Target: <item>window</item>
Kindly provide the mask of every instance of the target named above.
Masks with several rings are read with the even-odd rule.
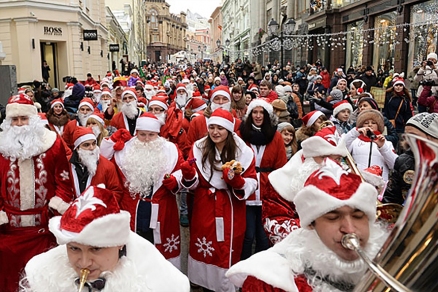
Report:
[[[364,20],[358,21],[351,24],[347,25],[347,31],[350,32],[347,36],[346,45],[346,66],[347,68],[351,65],[356,68],[358,65],[362,65],[363,55],[363,47],[364,43],[363,32]]]
[[[395,54],[396,46],[396,30],[395,26],[396,22],[397,12],[393,11],[380,15],[375,18],[374,29],[375,27],[374,38],[374,42],[373,63],[375,70],[382,68],[385,73],[390,70],[394,63]],[[398,45],[400,50],[402,45]]]

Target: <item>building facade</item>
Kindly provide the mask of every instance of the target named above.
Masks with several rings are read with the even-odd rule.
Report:
[[[218,40],[221,44],[224,44],[225,39],[222,38],[223,23],[222,22],[222,14],[221,12],[222,6],[218,6],[212,13],[209,20],[211,37],[210,50],[210,54],[212,59],[215,61],[221,62],[222,60],[222,49],[216,45]]]
[[[128,58],[128,37],[133,30],[131,21],[129,21],[129,16],[130,6],[125,4],[125,10],[117,17],[111,10],[107,5],[106,10],[106,26],[108,29],[108,52],[107,57],[108,63],[108,67],[111,71],[118,70],[121,72],[122,67],[121,62],[125,62]],[[119,22],[119,18],[125,26],[123,27]]]
[[[62,78],[67,75],[75,76],[79,79],[85,79],[88,72],[97,75],[106,72],[108,65],[106,60],[108,51],[107,46],[108,31],[106,27],[105,0],[91,1],[70,0],[34,1],[10,1],[0,0],[0,40],[3,44],[3,49],[6,55],[2,65],[16,65],[17,71],[17,83],[31,82],[35,80],[42,80],[42,65],[45,60],[50,67],[50,77],[48,81],[53,88],[63,86]]]
[[[171,55],[186,49],[186,45],[185,40],[187,27],[186,18],[186,13],[182,12],[179,15],[171,14],[169,10],[170,5],[163,0],[147,0],[143,2],[146,4],[146,11],[145,15],[147,24],[145,27],[145,38],[147,46],[147,59],[152,62],[167,62]]]

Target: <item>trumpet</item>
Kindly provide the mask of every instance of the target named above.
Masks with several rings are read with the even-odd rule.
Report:
[[[85,284],[87,280],[88,276],[90,272],[91,271],[85,268],[80,270],[80,280],[78,288],[78,292],[81,292],[84,287]]]

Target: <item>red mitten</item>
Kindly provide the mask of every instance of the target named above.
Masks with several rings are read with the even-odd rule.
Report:
[[[115,144],[113,147],[114,150],[119,151],[123,149],[125,144],[125,142],[129,141],[132,137],[130,133],[127,129],[121,128],[111,135],[111,140],[116,143]]]
[[[173,175],[169,175],[169,176],[164,178],[162,182],[162,183],[167,189],[171,191],[176,190],[176,189],[178,186],[177,180],[176,179]]]
[[[245,181],[243,177],[239,174],[236,174],[234,170],[230,168],[227,168],[223,169],[223,178],[225,182],[233,188],[236,189],[242,189],[245,183]]]
[[[181,170],[183,178],[187,181],[189,181],[193,180],[196,174],[196,169],[192,162],[184,161],[181,165]]]

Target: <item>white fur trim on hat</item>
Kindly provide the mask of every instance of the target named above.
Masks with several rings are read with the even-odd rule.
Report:
[[[430,113],[422,112],[424,113],[419,113],[412,117],[407,121],[406,125],[412,126],[418,129],[424,133],[433,137],[438,140],[438,113]]]
[[[350,103],[348,102],[341,104],[338,106],[334,107],[333,111],[333,115],[335,118],[337,114],[346,109],[348,109],[350,111],[350,115],[353,111],[353,109]]]
[[[126,89],[122,92],[121,97],[122,101],[123,99],[123,98],[126,94],[130,94],[134,96],[135,100],[139,99],[138,98],[136,94],[130,89]]]
[[[88,140],[96,140],[96,136],[95,135],[90,133],[90,134],[83,135],[78,138],[74,141],[74,149],[75,149],[82,143]]]
[[[94,111],[94,106],[90,103],[87,101],[84,101],[80,102],[80,103],[78,107],[78,112],[80,108],[85,105],[87,106],[92,110],[90,111]]]
[[[307,123],[306,124],[307,127],[309,127],[313,125],[319,117],[324,115],[324,113],[320,111],[316,111],[309,119]]]
[[[148,106],[151,107],[149,106],[156,105],[161,107],[165,110],[168,110],[168,105],[162,102],[163,101],[156,100],[152,100],[150,101]]]
[[[324,191],[313,185],[305,186],[295,197],[294,202],[298,215],[299,213],[301,227],[309,229],[309,225],[316,219],[329,212],[344,206],[348,206],[362,211],[367,215],[370,222],[374,222],[376,217],[377,192],[374,186],[368,183],[363,182],[359,186],[354,194],[348,200],[340,200],[324,192]]]
[[[256,99],[252,100],[248,106],[245,118],[248,118],[249,115],[255,107],[261,106],[262,107],[267,111],[270,116],[273,114],[273,108],[271,104],[264,100],[259,98],[260,99]]]
[[[6,105],[6,118],[9,118],[21,116],[33,116],[38,114],[37,109],[34,105],[27,104],[11,103]]]
[[[433,59],[438,60],[438,58],[437,54],[432,52],[433,53],[429,53],[427,56],[427,59]]]
[[[162,126],[161,122],[157,119],[152,118],[148,117],[141,117],[141,116],[137,119],[136,126],[136,130],[142,130],[149,131],[153,132],[160,133],[161,126]]]
[[[322,137],[318,136],[313,136],[306,139],[302,142],[303,155],[305,158],[322,156],[337,155],[344,157],[348,155],[348,151],[345,145],[345,142],[343,137],[337,142],[337,146],[335,146],[330,143]]]
[[[227,91],[223,90],[217,90],[219,91],[214,91],[210,99],[211,101],[218,95],[222,95],[226,97],[227,99],[231,101],[231,99],[230,95]]]
[[[194,112],[195,112],[195,113],[204,109],[208,106],[204,103],[205,104],[203,104],[200,106],[191,110]]]
[[[52,109],[55,105],[60,104],[64,109],[64,105],[61,101],[57,100],[58,101],[54,101],[51,105],[51,107]]]
[[[207,121],[207,126],[212,125],[218,125],[223,127],[229,131],[232,132],[234,132],[234,121],[233,123],[230,121],[224,118],[217,116],[211,116]]]
[[[404,86],[405,86],[405,84],[403,80],[404,79],[399,78],[401,79],[396,80],[393,84],[393,86],[398,85],[396,84],[400,84]]]
[[[89,116],[88,119],[91,118],[96,119],[100,124],[105,125],[105,123],[103,119],[97,115],[93,114]]]
[[[109,214],[103,217],[98,218],[94,220],[86,226],[83,229],[80,233],[71,232],[60,229],[61,217],[60,215],[49,220],[49,229],[55,236],[59,245],[63,244],[67,244],[71,242],[97,247],[101,247],[124,246],[128,241],[130,230],[130,214],[124,210],[117,214]]]

